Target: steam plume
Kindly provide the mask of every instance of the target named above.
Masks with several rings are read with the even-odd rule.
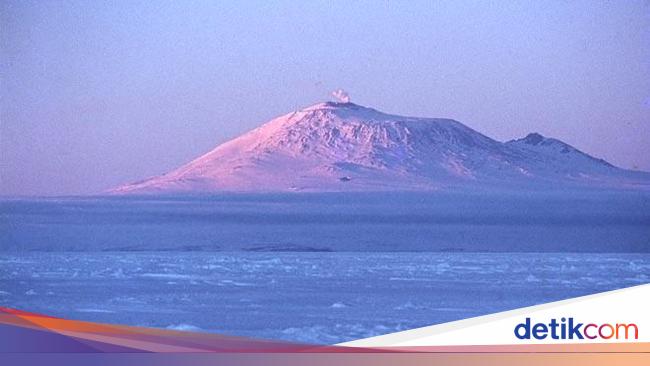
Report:
[[[345,90],[341,89],[337,89],[331,93],[331,95],[343,103],[349,103],[350,101],[350,97],[348,93]]]

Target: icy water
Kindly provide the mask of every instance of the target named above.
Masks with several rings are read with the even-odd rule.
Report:
[[[596,192],[527,193],[506,194],[488,193],[465,193],[285,194],[227,195],[203,197],[95,197],[0,200],[0,251],[311,251],[315,252],[342,251],[375,252],[403,251],[578,252],[650,252],[650,194],[639,192]]]
[[[650,254],[532,253],[331,253],[169,252],[51,253],[0,253],[0,305],[67,318],[132,325],[215,332],[227,334],[329,344],[423,326],[650,282]]]

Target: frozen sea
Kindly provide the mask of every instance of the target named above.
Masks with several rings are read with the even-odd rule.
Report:
[[[477,253],[266,253],[176,252],[128,253],[36,253],[0,255],[0,305],[74,319],[186,330],[199,330],[227,334],[328,344],[423,326],[650,282],[650,254]]]
[[[230,195],[206,197],[147,198],[85,197],[26,199],[13,198],[0,200],[0,305],[66,318],[327,344],[356,339],[650,282],[650,195],[641,193],[576,192],[568,194],[394,194]]]

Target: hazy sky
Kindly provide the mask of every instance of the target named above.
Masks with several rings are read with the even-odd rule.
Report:
[[[0,195],[44,195],[94,193],[119,184],[166,172],[275,116],[327,99],[332,89],[343,88],[350,93],[353,102],[396,114],[454,118],[497,140],[510,140],[534,131],[563,140],[591,154],[626,168],[650,169],[650,1],[500,1],[396,2],[238,1],[0,1],[0,103]]]

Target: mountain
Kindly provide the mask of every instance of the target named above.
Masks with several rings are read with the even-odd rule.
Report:
[[[633,188],[650,189],[650,173],[624,170],[589,155],[561,141],[534,133],[523,138],[503,143],[490,138],[454,120],[435,118],[417,118],[392,115],[351,103],[326,102],[278,117],[251,131],[218,146],[213,150],[183,166],[166,174],[115,188],[111,193],[188,193],[234,191],[387,191],[395,190],[423,191],[463,187],[492,187],[502,189],[577,187]]]

